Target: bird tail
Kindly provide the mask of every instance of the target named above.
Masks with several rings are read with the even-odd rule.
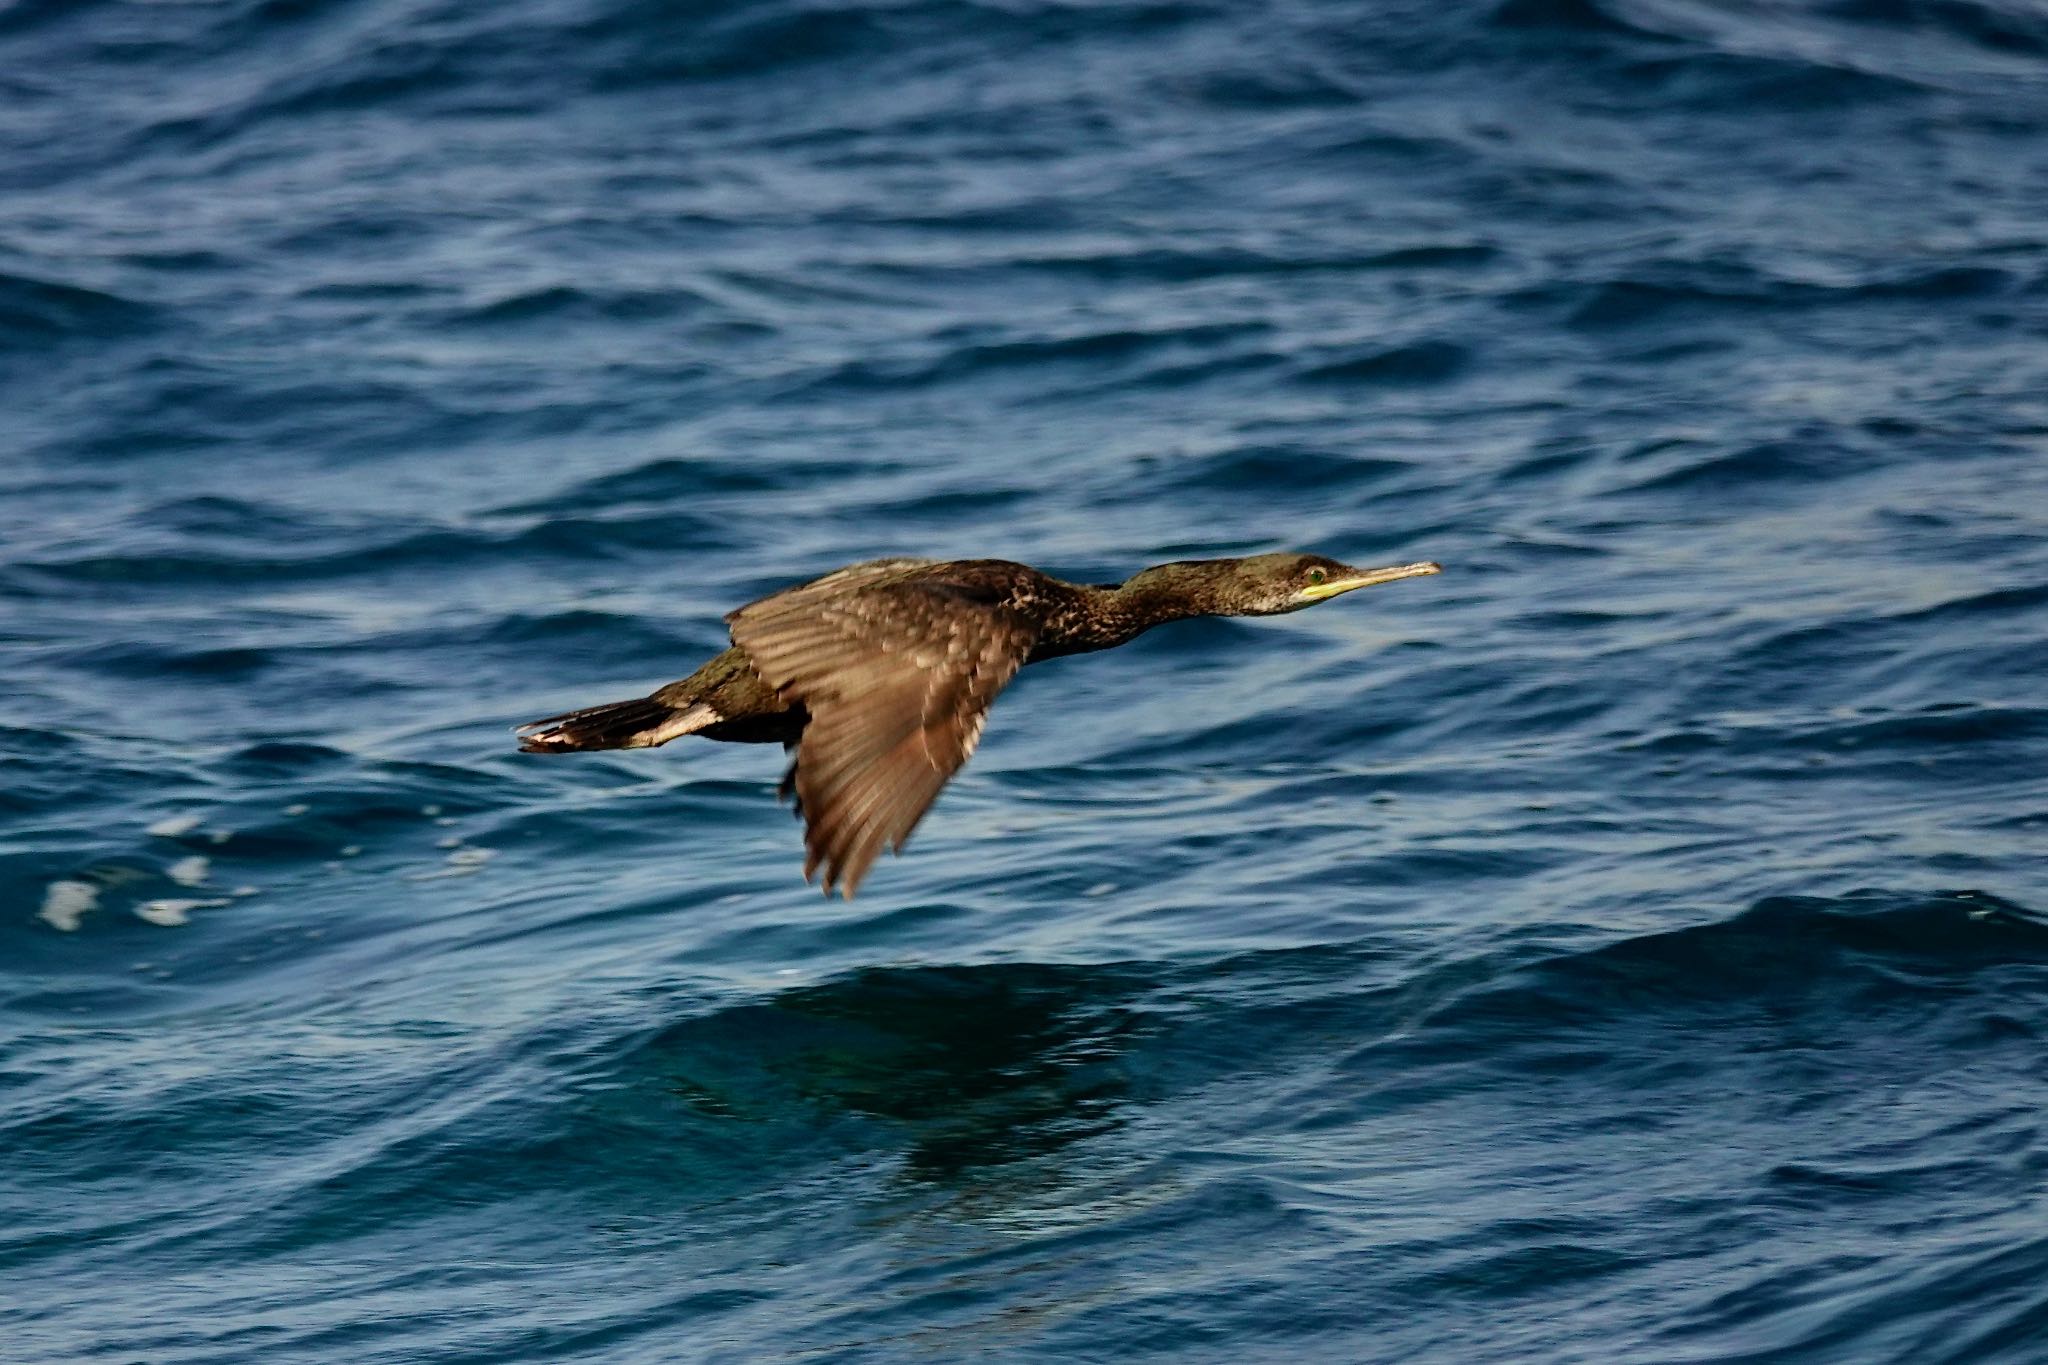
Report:
[[[677,709],[649,696],[574,710],[516,727],[521,752],[550,753],[653,747],[717,721],[717,713],[701,703]]]

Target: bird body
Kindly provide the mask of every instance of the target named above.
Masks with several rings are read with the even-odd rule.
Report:
[[[782,788],[806,823],[806,880],[823,868],[825,888],[851,897],[883,847],[899,850],[948,779],[973,753],[994,698],[1025,663],[1114,647],[1161,623],[1198,615],[1279,615],[1366,585],[1439,572],[1434,562],[1360,571],[1314,555],[1280,554],[1160,565],[1117,585],[1072,584],[1010,560],[883,559],[858,563],[757,600],[726,615],[733,644],[688,677],[640,698],[565,713],[520,727],[522,751],[546,753],[658,746],[689,733],[732,742],[779,742],[796,751]]]

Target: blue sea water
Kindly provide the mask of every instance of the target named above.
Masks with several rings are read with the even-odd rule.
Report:
[[[2032,0],[226,0],[14,0],[0,7],[0,1350],[6,1362],[1049,1361],[2048,1361],[2048,19]],[[1022,674],[915,841],[848,905],[805,888],[774,748],[701,744],[552,760],[513,753],[515,721],[648,690],[722,647],[724,609],[850,560],[887,553],[1012,557],[1093,582],[1163,559],[1283,548],[1448,568],[1280,620],[1196,622]]]

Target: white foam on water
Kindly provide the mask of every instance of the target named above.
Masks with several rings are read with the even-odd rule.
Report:
[[[189,832],[198,827],[202,822],[202,816],[192,813],[184,813],[163,818],[147,827],[145,832],[154,837],[174,838]]]
[[[195,899],[159,899],[141,903],[134,907],[134,913],[143,920],[162,927],[176,927],[188,924],[190,912],[196,909],[212,908],[230,904],[226,899]]]
[[[192,855],[176,861],[167,870],[167,876],[177,884],[187,887],[197,887],[207,880],[210,869],[210,859],[200,855]]]
[[[84,915],[97,908],[99,888],[91,883],[67,879],[50,883],[37,916],[60,932],[73,932],[78,929]]]
[[[469,875],[481,870],[496,854],[496,849],[459,846],[451,849],[443,867],[430,871],[412,874],[407,879],[413,881],[427,881]]]

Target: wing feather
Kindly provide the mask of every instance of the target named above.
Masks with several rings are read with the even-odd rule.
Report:
[[[851,897],[882,850],[899,851],[945,784],[975,750],[992,701],[1026,659],[1037,636],[1036,625],[1001,605],[950,591],[928,561],[881,561],[851,568],[743,607],[728,617],[734,639],[769,685],[810,714],[795,757],[793,789],[806,825],[806,879],[823,870],[824,888]]]

